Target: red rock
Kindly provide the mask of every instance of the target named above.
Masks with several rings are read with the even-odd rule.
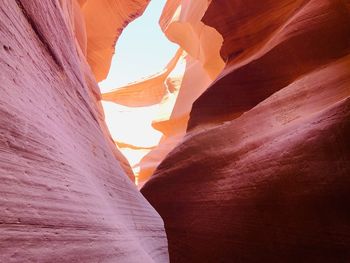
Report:
[[[124,171],[130,168],[114,145],[106,128],[100,102],[100,94],[95,80],[85,59],[83,49],[72,29],[69,4],[60,6],[59,1],[23,1],[3,0],[0,6],[0,135],[0,262],[168,262],[167,243],[161,218],[137,190]]]
[[[224,45],[221,54],[227,61],[226,67],[219,77],[194,103],[190,116],[189,131],[183,141],[165,159],[141,191],[163,218],[168,238],[171,262],[344,262],[350,261],[350,206],[350,138],[350,14],[345,1],[320,0],[302,1],[237,1],[213,0],[204,18],[205,23],[215,27],[224,37]]]
[[[257,5],[255,0],[238,4],[234,1],[225,1],[223,15],[218,18],[217,14],[222,8],[221,1],[214,1],[203,19],[225,36],[230,35],[225,39],[222,53],[228,61],[225,69],[217,79],[194,104],[189,123],[188,130],[198,125],[222,122],[237,117],[252,108],[275,92],[283,88],[302,76],[311,72],[319,67],[347,54],[350,49],[350,16],[346,9],[343,1],[324,1],[269,1],[268,6],[264,1]],[[218,24],[226,18],[225,23]],[[227,32],[231,27],[232,33]],[[256,27],[256,20],[260,21]],[[243,31],[244,27],[250,30]]]

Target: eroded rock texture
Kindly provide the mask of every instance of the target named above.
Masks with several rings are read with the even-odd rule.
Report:
[[[77,2],[65,1],[49,1],[1,0],[0,9],[0,165],[0,262],[168,262],[167,244],[162,220],[156,212],[139,193],[126,174],[130,168],[115,147],[105,126],[100,103],[100,94],[94,77],[85,59],[84,42],[89,48],[89,42],[84,36],[83,15]],[[100,3],[109,1],[94,1]]]
[[[189,131],[181,144],[174,149],[160,165],[141,191],[164,219],[168,238],[171,262],[346,262],[350,260],[350,191],[350,18],[348,1],[335,0],[283,1],[245,1],[213,0],[202,21],[215,28],[225,37],[221,53],[227,64],[217,80],[194,102],[189,123]]]

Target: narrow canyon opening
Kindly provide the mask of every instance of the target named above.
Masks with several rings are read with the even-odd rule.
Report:
[[[113,139],[117,147],[127,159],[135,176],[134,183],[139,186],[140,161],[158,145],[162,135],[162,133],[152,127],[152,122],[160,112],[159,101],[154,100],[151,96],[160,96],[157,94],[153,94],[155,90],[161,91],[163,83],[159,82],[155,77],[161,74],[166,65],[172,58],[178,49],[178,45],[169,41],[161,30],[158,22],[165,4],[167,0],[161,0],[157,1],[151,1],[142,15],[127,25],[118,39],[115,46],[115,52],[107,78],[99,83],[100,88],[102,93],[114,93],[115,95],[111,101],[105,100],[102,103],[106,118],[106,122]]]
[[[224,262],[350,262],[350,194],[350,4],[348,0],[283,0],[275,1],[233,0],[1,0],[0,17],[0,262],[114,262],[167,263]],[[140,192],[133,184],[134,173]],[[162,43],[171,49],[163,49]]]
[[[224,66],[219,54],[222,38],[215,30],[205,25],[200,21],[209,3],[203,1],[195,3],[191,2],[187,6],[168,4],[166,0],[150,2],[143,14],[125,27],[115,44],[115,51],[107,78],[99,82],[106,122],[115,144],[129,162],[135,177],[134,182],[140,188],[152,174],[158,165],[182,138],[185,133],[192,103],[209,85]],[[203,40],[207,41],[211,37],[211,44],[206,46],[202,45]]]

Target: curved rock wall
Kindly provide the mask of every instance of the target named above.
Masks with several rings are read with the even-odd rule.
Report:
[[[287,1],[243,1],[213,0],[202,21],[214,27],[225,37],[221,54],[227,63],[225,68],[216,80],[193,104],[189,125],[189,131],[183,141],[165,159],[141,191],[164,219],[168,239],[171,262],[346,262],[350,259],[349,246],[350,215],[348,207],[350,179],[350,61],[350,15],[347,1],[329,0]]]
[[[226,13],[226,23],[217,22],[217,13],[221,8],[218,3],[214,3],[204,19],[209,24],[216,27],[225,36],[232,27],[232,33],[225,41],[222,52],[228,60],[226,67],[214,84],[194,104],[189,125],[189,129],[193,128],[198,125],[214,122],[222,122],[234,118],[247,111],[272,94],[286,86],[302,76],[311,72],[319,67],[345,55],[349,52],[349,14],[343,1],[331,1],[291,1],[280,2],[269,7],[264,5],[249,8],[249,3],[226,7],[227,10],[235,9],[236,17]],[[241,28],[252,28],[249,36],[252,40],[246,45],[245,41],[250,38],[241,32]],[[254,27],[257,18],[263,21]],[[237,44],[231,42],[232,38],[237,39]],[[258,14],[249,11],[261,10]],[[231,54],[228,50],[231,45]],[[231,22],[233,27],[228,26]]]
[[[163,31],[169,40],[178,44],[193,58],[200,61],[205,70],[211,78],[216,78],[218,74],[223,68],[224,64],[219,54],[223,39],[221,35],[213,28],[204,24],[201,20],[211,1],[205,0],[199,0],[195,1],[187,0],[172,0],[167,2],[159,22]]]
[[[141,195],[126,175],[125,170],[131,170],[113,143],[105,125],[102,109],[99,101],[100,95],[95,79],[84,57],[84,43],[87,43],[87,51],[89,55],[89,40],[84,39],[83,17],[77,3],[68,1],[45,1],[3,0],[0,6],[0,146],[0,246],[0,262],[168,262],[167,243],[162,220],[156,212]],[[107,1],[94,1],[100,4]]]

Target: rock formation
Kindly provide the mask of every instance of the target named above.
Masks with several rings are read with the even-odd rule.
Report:
[[[141,191],[163,218],[167,234],[171,262],[347,262],[350,258],[350,216],[349,212],[350,188],[350,14],[348,0],[252,1],[213,0],[203,19],[204,23],[217,29],[225,39],[220,53],[226,62],[225,68],[207,90],[194,102],[190,116],[188,131],[182,142],[167,156]]]
[[[116,42],[124,27],[143,12],[150,0],[54,0],[50,1],[1,0],[0,11],[0,209],[0,262],[169,262],[187,262],[350,262],[350,138],[350,5],[348,0],[282,0],[278,1],[232,0],[167,0],[159,25],[168,39],[179,45],[179,50],[164,70],[148,78],[102,95],[96,82],[106,78]],[[124,140],[114,141],[106,125],[101,99],[132,108],[159,107],[158,116],[149,121],[163,135],[158,146],[154,141],[144,145],[132,144]],[[141,185],[151,177],[141,190],[143,197],[129,178],[134,178],[133,170],[119,148],[144,157],[139,164]],[[184,71],[180,75],[178,69],[184,65]]]
[[[109,70],[116,43],[123,29],[127,26],[129,22],[133,20],[137,17],[142,14],[150,0],[135,0],[131,1],[127,0],[105,0],[101,1],[91,0],[80,0],[81,9],[85,19],[87,39],[87,59],[96,79],[98,82],[106,78]]]
[[[78,1],[73,0],[49,1],[2,0],[0,7],[0,77],[1,81],[0,102],[0,262],[168,262],[167,243],[162,220],[137,190],[126,174],[131,172],[130,167],[115,146],[105,125],[100,99],[100,93],[90,66],[98,79],[103,77],[110,62],[114,41],[122,27],[146,7],[148,1]]]

